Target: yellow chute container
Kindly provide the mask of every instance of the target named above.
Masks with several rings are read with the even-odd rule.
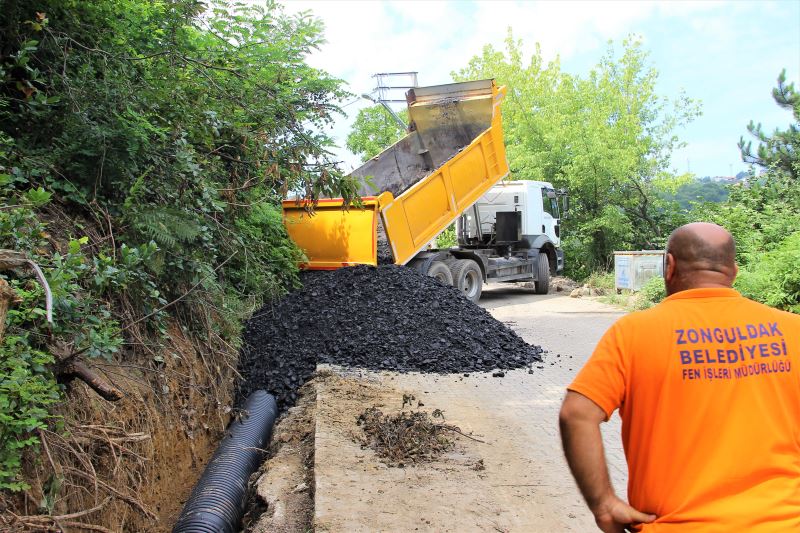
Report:
[[[382,202],[390,202],[393,198],[389,192],[377,197],[363,197],[361,207],[350,206],[346,208],[342,199],[321,199],[310,215],[307,209],[309,204],[288,200],[283,202],[283,211],[284,223],[290,237],[305,253],[308,261],[301,266],[310,269],[326,270],[361,264],[377,265],[377,227],[380,207]]]

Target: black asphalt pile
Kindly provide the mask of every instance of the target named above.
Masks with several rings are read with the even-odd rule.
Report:
[[[279,301],[269,304],[256,313],[246,325],[239,370],[243,378],[239,396],[244,399],[251,391],[263,388],[276,395],[281,410],[294,404],[299,387],[312,376],[318,362],[357,368],[403,372],[466,373],[520,368],[541,361],[541,347],[529,345],[485,310],[464,298],[457,290],[407,267],[386,265],[377,267],[362,266],[326,272],[310,272],[303,275],[303,289],[289,294]]]
[[[377,242],[377,261],[378,265],[389,265],[394,264],[394,260],[392,254],[390,246],[387,240],[379,238]]]

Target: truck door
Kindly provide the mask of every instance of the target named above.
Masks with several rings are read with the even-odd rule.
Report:
[[[543,220],[543,225],[544,233],[553,243],[556,247],[560,246],[559,208],[557,195],[553,189],[547,188],[542,188]]]

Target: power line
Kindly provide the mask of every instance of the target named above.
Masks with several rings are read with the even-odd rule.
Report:
[[[362,99],[361,97],[358,97],[347,103],[342,105],[341,108],[345,108],[356,103]]]

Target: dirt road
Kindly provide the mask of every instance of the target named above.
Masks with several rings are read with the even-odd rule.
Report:
[[[549,352],[539,369],[510,371],[500,378],[490,374],[452,375],[365,373],[320,381],[318,388],[315,452],[315,527],[320,531],[591,531],[595,528],[565,465],[558,436],[557,413],[565,388],[608,326],[621,314],[620,310],[592,301],[553,295],[537,296],[529,289],[501,287],[487,289],[481,302],[496,318],[509,324],[528,342],[540,345]],[[473,438],[457,436],[455,450],[434,463],[388,467],[356,442],[360,429],[354,419],[368,406],[377,405],[386,412],[397,411],[411,394],[421,410],[443,410],[447,423],[454,424]],[[624,496],[626,469],[619,436],[619,419],[615,416],[604,428],[610,471],[618,492]]]

